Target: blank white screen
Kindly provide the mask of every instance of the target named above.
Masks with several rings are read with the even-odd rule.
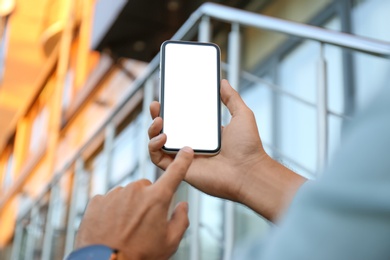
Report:
[[[218,48],[208,45],[199,45],[168,43],[165,47],[163,87],[164,87],[163,94],[163,131],[167,136],[167,141],[165,147],[169,149],[179,149],[186,145],[196,150],[214,150],[218,148],[219,142],[218,103],[218,86],[219,82],[218,73]]]

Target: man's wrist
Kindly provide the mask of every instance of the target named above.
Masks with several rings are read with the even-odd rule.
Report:
[[[266,154],[262,158],[262,159],[255,163],[246,176],[244,183],[245,188],[242,189],[241,199],[239,202],[249,207],[264,217],[273,222],[275,222],[283,211],[290,203],[296,192],[306,179],[285,167]]]

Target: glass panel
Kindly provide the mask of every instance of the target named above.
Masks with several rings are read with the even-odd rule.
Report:
[[[45,197],[45,201],[43,205],[41,205],[38,211],[38,213],[35,217],[34,224],[33,237],[34,235],[34,243],[33,258],[31,259],[35,259],[37,260],[41,259],[44,240],[46,224],[48,209],[48,198],[50,195],[48,193]]]
[[[2,184],[0,191],[4,192],[10,187],[12,182],[13,164],[13,154],[11,153],[6,161],[6,163],[4,169]]]
[[[8,39],[7,35],[8,27],[8,22],[9,16],[3,16],[1,17],[0,18],[0,86],[2,84],[5,68],[5,62],[7,51],[7,47]]]
[[[182,240],[181,241],[178,249],[176,253],[174,254],[173,259],[177,260],[186,259],[190,259],[191,238],[191,233],[192,229],[191,230],[191,224],[190,227],[185,233]],[[173,205],[175,206],[178,202],[183,201],[188,201],[188,192],[189,186],[186,182],[182,182],[179,187],[174,197],[172,204]]]
[[[24,217],[20,223],[24,226],[23,228],[22,235],[19,259],[30,260],[36,260],[41,259],[44,240],[46,225],[47,216],[48,210],[48,205],[50,193],[46,193],[42,198],[32,209],[30,213],[25,217]]]
[[[316,117],[315,108],[300,103],[286,96],[280,96],[278,99],[280,104],[279,111],[280,112],[277,125],[281,129],[277,130],[280,136],[277,137],[280,151],[289,158],[303,165],[313,172],[316,168]],[[319,47],[318,43],[310,42],[305,42],[291,52],[281,61],[279,71],[279,81],[282,88],[312,103],[316,103],[316,78],[317,72],[316,67],[319,55]],[[283,163],[292,168],[292,166],[282,158]],[[295,168],[294,171],[300,171]]]
[[[91,175],[85,171],[81,171],[79,174],[77,181],[77,191],[75,203],[74,208],[75,206],[75,218],[73,223],[73,227],[76,232],[75,236],[79,227],[84,214],[85,209],[89,200],[90,188],[90,181]]]
[[[235,204],[235,214],[234,212],[235,219],[235,252],[239,252],[244,251],[248,249],[248,245],[253,245],[253,241],[261,242],[267,233],[270,227],[270,223],[261,217],[256,213],[252,210],[240,204]]]
[[[68,215],[70,203],[70,198],[72,183],[72,175],[69,173],[63,175],[57,185],[55,197],[53,204],[52,202],[53,208],[52,217],[50,221],[53,229],[53,235],[52,239],[50,259],[57,260],[63,259],[65,248],[66,235],[66,231],[68,220]]]
[[[70,105],[73,97],[73,91],[74,75],[74,70],[70,68],[67,72],[65,76],[65,80],[64,85],[62,99],[62,111],[66,111]]]
[[[191,241],[190,236],[188,230],[180,242],[179,248],[173,256],[172,259],[177,260],[190,259],[190,253]]]
[[[93,158],[92,162],[88,165],[86,170],[92,174],[91,179],[92,177],[91,184],[90,197],[92,197],[98,194],[105,194],[107,191],[107,162],[105,159],[105,153],[101,152],[94,158]]]
[[[382,25],[388,24],[390,20],[389,14],[390,6],[390,2],[381,0],[370,0],[358,1],[354,1],[359,3],[354,5],[355,7],[352,12],[353,33],[357,35],[373,38],[385,41],[389,41],[390,37],[390,33],[387,27]]]
[[[343,123],[343,119],[339,117],[331,115],[328,116],[329,130],[329,136],[328,134],[329,139],[328,154],[329,161],[333,161],[332,157],[335,151],[339,146],[341,138],[341,131]]]
[[[32,126],[30,140],[30,146],[29,148],[30,152],[35,153],[39,151],[42,147],[42,142],[43,144],[46,139],[47,135],[47,128],[49,112],[47,106],[40,110],[40,111],[34,119]]]
[[[222,259],[223,253],[223,230],[224,206],[222,200],[208,195],[201,192],[200,213],[200,229],[198,230],[200,238],[201,259],[209,260],[218,259]]]
[[[293,100],[283,95],[280,99],[280,109],[281,117],[279,118],[280,134],[280,148],[283,153],[303,167],[297,167],[295,170],[305,175],[306,168],[309,172],[316,172],[317,135],[316,114],[316,108],[308,106]],[[306,41],[287,55],[280,63],[279,80],[281,87],[290,92],[297,95],[306,100],[315,104],[317,103],[316,99],[317,75],[317,64],[319,60],[320,53],[319,44],[311,41]],[[340,48],[326,45],[324,53],[327,64],[328,80],[328,103],[330,110],[337,112],[342,113],[343,109],[343,81],[341,52]],[[340,22],[338,18],[334,18],[324,26],[337,31],[340,27]],[[340,128],[331,130],[332,134],[340,130]]]
[[[279,83],[281,87],[287,91],[299,96],[308,101],[315,103],[316,101],[316,78],[317,72],[316,68],[319,56],[319,44],[311,41],[306,41],[287,55],[281,62],[279,68]]]
[[[31,219],[30,218],[30,214],[26,214],[28,215],[20,221],[19,220],[18,225],[22,225],[22,235],[20,249],[18,257],[18,259],[26,259],[26,255],[25,255],[27,247],[28,232],[28,228],[30,224]]]
[[[281,113],[278,124],[281,129],[280,134],[280,149],[287,157],[292,159],[312,172],[315,172],[316,168],[317,143],[316,124],[316,109],[294,101],[287,97],[280,97]],[[293,168],[293,165],[289,165],[289,162],[282,159],[283,163],[287,164],[288,167]],[[300,174],[302,169],[296,168],[292,170],[296,170]]]
[[[362,107],[368,104],[378,93],[382,87],[388,86],[389,78],[390,64],[389,60],[365,54],[355,53],[354,57],[355,65],[355,76],[357,100],[357,107]],[[387,26],[383,26],[390,23],[390,18],[389,14],[390,8],[390,1],[372,0],[368,1],[358,1],[361,3],[355,7],[352,13],[352,23],[353,33],[359,35],[390,42],[390,31]]]
[[[142,140],[141,135],[143,134],[142,129],[142,113],[140,113],[116,138],[114,142],[114,147],[112,153],[112,169],[109,175],[110,184],[118,183],[122,179],[128,174],[132,173],[137,166],[140,154],[139,153],[139,149],[140,145],[146,145],[139,142]],[[140,176],[133,176],[134,179],[138,179]],[[134,174],[139,173],[135,171]]]

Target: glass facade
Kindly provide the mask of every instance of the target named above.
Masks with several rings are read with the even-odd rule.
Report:
[[[13,167],[14,163],[13,165],[14,158],[13,160],[13,153],[9,154],[5,160],[5,162],[3,168],[2,184],[1,188],[2,192],[5,192],[11,185],[13,177],[12,178]]]
[[[267,42],[253,35],[253,28],[242,27],[242,69],[239,90],[245,102],[254,112],[265,149],[276,159],[304,176],[314,179],[318,173],[318,156],[317,91],[319,67],[322,52],[327,65],[327,86],[328,126],[327,157],[331,158],[341,139],[341,131],[355,111],[363,107],[388,80],[390,60],[354,52],[315,41],[284,37]],[[122,106],[123,114],[106,120],[99,135],[93,135],[74,151],[69,161],[53,178],[45,191],[26,207],[28,211],[20,213],[17,220],[12,243],[12,259],[60,259],[72,250],[75,236],[89,199],[95,195],[104,193],[116,186],[122,186],[146,176],[153,181],[161,172],[151,164],[149,158],[143,154],[146,148],[145,137],[149,121],[148,111],[142,108],[147,96],[146,83],[142,83],[139,91],[133,93],[130,107]],[[171,205],[179,201],[190,201],[190,220],[194,220],[185,234],[173,259],[230,259],[232,252],[244,251],[249,241],[266,239],[266,234],[271,227],[270,223],[243,205],[233,204],[197,191],[186,183],[182,183]],[[312,13],[304,21],[332,30],[343,31],[390,42],[390,31],[381,25],[389,23],[390,3],[377,0],[353,1],[353,5],[341,8],[341,1],[321,1],[320,5],[311,7]],[[43,108],[32,125],[33,136],[42,137],[39,129],[47,127],[48,112]],[[295,6],[293,13],[278,12],[276,16],[299,20],[303,3],[297,1],[289,4]],[[112,105],[110,98],[103,99],[108,92],[103,89],[91,106],[99,106],[103,110]],[[247,56],[255,52],[259,43],[264,44],[267,52],[254,55],[257,59]],[[123,84],[126,93],[137,89],[127,77]],[[101,85],[106,86],[119,81],[113,72]],[[1,187],[5,190],[10,184],[7,165]],[[70,91],[64,88],[64,108],[70,106]],[[40,142],[32,138],[29,150],[34,151],[39,148]],[[276,6],[267,10],[266,15],[271,15],[283,1],[273,1]],[[158,94],[154,85],[149,97],[155,98]],[[233,245],[226,242],[233,233]],[[4,254],[0,254],[0,259],[10,259]],[[226,48],[221,51],[225,56],[229,53]],[[65,80],[70,81],[73,76],[68,74]],[[7,164],[12,165],[12,154]],[[352,68],[352,73],[346,72]]]

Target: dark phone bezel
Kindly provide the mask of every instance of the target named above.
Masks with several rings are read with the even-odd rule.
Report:
[[[199,45],[206,46],[210,46],[216,48],[217,52],[217,98],[216,105],[217,103],[218,123],[218,145],[216,149],[212,150],[194,149],[194,153],[199,154],[210,155],[214,155],[218,154],[221,148],[221,102],[220,91],[221,77],[220,66],[221,60],[220,50],[219,46],[213,43],[198,42],[186,41],[177,41],[169,40],[162,43],[160,53],[160,102],[161,106],[160,111],[160,115],[164,120],[164,92],[165,58],[165,49],[166,45],[173,43],[174,44]],[[176,153],[182,148],[169,148],[164,145],[162,149],[167,153]],[[161,132],[162,134],[164,131],[164,124]]]

